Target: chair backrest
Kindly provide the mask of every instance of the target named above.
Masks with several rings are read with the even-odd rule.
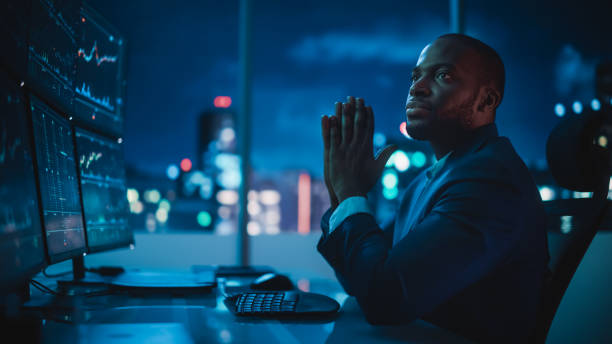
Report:
[[[549,267],[551,273],[544,287],[536,326],[530,339],[531,343],[544,343],[561,300],[572,278],[607,212],[609,203],[607,199],[610,180],[610,153],[606,146],[601,144],[597,139],[606,120],[606,111],[590,112],[581,117],[574,116],[560,122],[550,134],[547,144],[547,159],[552,175],[560,186],[576,191],[593,192],[593,197],[582,199],[563,199],[544,202],[548,217],[548,241],[550,258]]]

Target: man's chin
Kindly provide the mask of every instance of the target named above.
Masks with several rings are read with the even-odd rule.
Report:
[[[411,123],[409,122],[406,128],[406,131],[411,138],[417,140],[427,140],[431,137],[430,129],[428,126],[420,123]]]

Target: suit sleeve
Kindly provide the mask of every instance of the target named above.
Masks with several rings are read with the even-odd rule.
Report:
[[[377,226],[372,215],[356,214],[349,217],[334,231],[320,240],[318,249],[332,267],[347,292],[355,296],[370,323],[385,324],[409,322],[432,311],[438,306],[483,277],[511,252],[512,247],[517,243],[520,225],[521,196],[517,188],[507,182],[488,179],[472,179],[450,183],[440,192],[427,215],[404,237],[393,248],[389,245],[384,232]]]

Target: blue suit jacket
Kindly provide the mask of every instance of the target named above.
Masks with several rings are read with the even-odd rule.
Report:
[[[322,219],[323,236],[316,247],[331,266],[348,294],[355,296],[368,321],[375,324],[387,324],[407,322],[420,318],[475,340],[491,342],[522,342],[526,340],[534,324],[549,258],[546,237],[546,216],[538,190],[529,171],[507,138],[498,136],[496,125],[492,124],[475,129],[471,138],[455,149],[436,173],[427,170],[416,177],[403,195],[394,224],[382,231],[371,214],[359,213],[348,217],[328,236],[330,210]]]

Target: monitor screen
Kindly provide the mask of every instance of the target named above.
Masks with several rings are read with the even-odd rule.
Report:
[[[45,264],[44,248],[38,201],[27,120],[25,100],[17,81],[9,80],[4,73],[0,73],[0,199],[0,290],[5,291],[18,286],[15,284],[25,281]]]
[[[76,96],[75,101],[75,120],[83,126],[108,135],[119,137],[123,130],[123,92],[124,86],[123,65],[125,42],[119,33],[98,14],[88,6],[81,8],[77,55],[76,59],[77,69],[75,89]]]
[[[125,170],[121,140],[107,138],[76,127],[75,132],[83,210],[86,232],[88,251],[93,252],[128,246],[133,243],[133,234],[128,225],[129,205],[126,193],[126,185]]]
[[[77,50],[77,34],[79,15],[80,1],[68,0],[31,0],[30,25],[28,45],[28,79],[27,86],[38,95],[49,102],[62,111],[72,114],[76,71],[75,58]]]
[[[42,210],[48,256],[51,263],[74,257],[85,252],[86,248],[82,213],[81,208],[76,164],[75,160],[72,132],[69,122],[61,117],[36,97],[31,96],[30,101],[37,166]]]

